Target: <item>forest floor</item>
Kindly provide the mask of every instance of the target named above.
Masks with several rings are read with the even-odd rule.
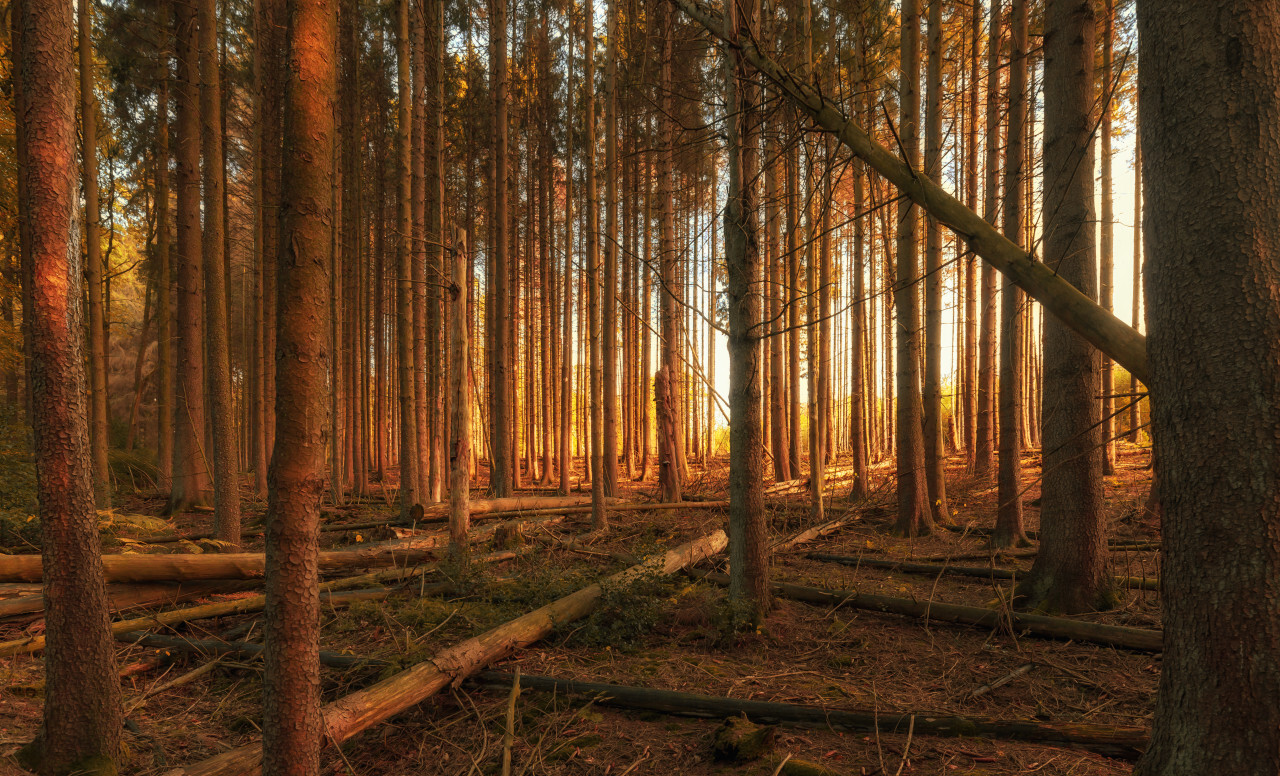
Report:
[[[884,614],[779,600],[762,627],[746,633],[727,627],[725,593],[717,586],[680,576],[644,581],[634,590],[607,590],[598,612],[494,666],[495,670],[812,706],[1121,727],[1149,725],[1160,668],[1160,655]],[[878,734],[781,727],[769,755],[744,765],[714,762],[710,739],[721,722],[606,707],[582,698],[525,690],[516,705],[511,774],[732,774],[771,776],[787,756],[819,764],[832,774],[1128,774],[1132,763],[1070,748],[986,738],[944,738],[901,732]],[[609,552],[643,556],[725,526],[726,510],[690,504],[688,509],[615,512],[609,533],[588,538],[589,552],[531,542],[518,559],[486,568],[448,597],[418,597],[411,588],[380,602],[365,602],[323,612],[322,649],[390,660],[396,668],[322,671],[326,702],[621,569]],[[126,774],[158,774],[254,739],[260,715],[260,661],[222,657],[215,671],[144,700],[145,692],[210,661],[205,655],[178,655],[171,665],[122,679],[128,716]],[[912,541],[891,535],[891,493],[885,485],[866,502],[847,503],[841,486],[827,508],[827,517],[855,516],[842,530],[776,556],[773,571],[776,581],[985,607],[1007,599],[1013,582],[948,575],[923,575],[816,561],[808,553],[899,559],[986,553],[984,537],[947,531]],[[509,690],[466,682],[325,753],[324,773],[350,776],[500,773]],[[38,729],[42,697],[42,662],[26,656],[0,660],[0,773],[20,773],[12,756]],[[1158,526],[1139,517],[1149,487],[1148,450],[1120,443],[1117,474],[1106,479],[1110,537],[1158,539]],[[960,525],[993,526],[996,488],[967,476],[960,458],[952,460],[948,478],[953,516]],[[1116,609],[1081,619],[1144,628],[1160,628],[1158,593],[1126,589]],[[772,533],[784,538],[810,525],[807,494],[770,502]],[[1111,559],[1117,575],[1156,577],[1156,551],[1114,551]],[[725,460],[691,470],[691,491],[700,497],[724,498]],[[395,517],[386,501],[371,500],[328,515],[326,521],[351,523]],[[244,615],[180,626],[173,633],[207,639],[261,615]],[[1027,529],[1038,527],[1037,456],[1025,461]],[[40,631],[38,615],[0,621],[0,641]],[[159,513],[159,499],[120,498],[116,512]],[[652,499],[654,484],[625,482],[620,496],[629,501]],[[155,650],[121,644],[117,659],[123,667],[155,654]],[[177,517],[176,530],[207,530],[211,515],[196,513]],[[588,531],[581,514],[546,530],[563,535]],[[1030,670],[976,698],[971,692],[1027,664]],[[1001,560],[999,566],[1027,571],[1031,557]],[[262,514],[263,505],[245,500],[247,522]],[[355,542],[352,533],[326,533],[327,542]],[[362,542],[379,537],[360,531]],[[262,548],[257,537],[245,549]]]

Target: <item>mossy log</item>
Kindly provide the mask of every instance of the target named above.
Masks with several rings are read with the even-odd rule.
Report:
[[[355,692],[326,705],[323,714],[326,745],[336,745],[431,697],[450,685],[476,673],[492,663],[551,634],[556,628],[585,617],[596,608],[606,586],[624,585],[642,576],[671,573],[722,551],[728,543],[724,531],[716,531],[614,575],[604,582],[594,584],[438,653],[434,657],[371,686]],[[262,747],[259,741],[223,753],[196,764],[167,771],[166,776],[247,776],[260,773]]]
[[[843,731],[906,734],[914,719],[914,734],[948,737],[973,737],[1025,741],[1071,747],[1125,759],[1134,759],[1147,747],[1150,731],[1137,727],[1112,727],[1083,723],[1047,723],[988,719],[924,712],[890,712],[882,710],[854,710],[787,704],[527,675],[522,674],[521,683],[525,689],[594,698],[598,704],[685,716],[713,718],[747,717],[751,722]],[[511,674],[486,670],[477,676],[477,682],[496,689],[510,687]]]
[[[948,574],[989,579],[1009,580],[1025,577],[1027,572],[997,567],[959,566],[921,563],[873,558],[834,555],[822,553],[811,553],[806,556],[810,559],[853,567],[865,567],[887,569],[906,573],[930,575]],[[1159,590],[1159,580],[1154,578],[1118,576],[1115,581],[1122,587],[1155,591]]]
[[[712,750],[715,759],[722,762],[743,763],[754,761],[771,751],[776,737],[776,727],[755,725],[744,716],[729,717],[714,733]]]
[[[995,628],[1005,623],[1016,632],[1047,638],[1087,642],[1144,651],[1158,652],[1162,650],[1162,631],[1101,624],[1052,616],[1006,612],[988,608],[860,593],[847,590],[832,590],[785,583],[773,583],[773,595],[814,604],[852,607],[858,609],[923,618],[930,620]],[[729,580],[726,575],[701,571],[690,571],[694,576],[726,586]]]

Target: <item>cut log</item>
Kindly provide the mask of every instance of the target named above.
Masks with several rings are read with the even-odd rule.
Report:
[[[1010,580],[1025,577],[1027,572],[995,567],[960,566],[920,563],[872,558],[832,555],[820,553],[809,553],[806,557],[810,559],[853,567],[867,567],[893,570],[903,573],[930,575],[948,574],[990,579]],[[1150,578],[1118,576],[1115,581],[1122,587],[1155,591],[1159,590],[1159,580]]]
[[[519,649],[546,637],[558,627],[582,618],[594,611],[603,593],[603,583],[612,586],[624,585],[641,576],[657,573],[668,574],[722,551],[728,543],[724,531],[717,531],[612,576],[606,582],[594,584],[443,651],[432,658],[378,683],[328,704],[324,710],[325,744],[335,745],[431,697],[452,683],[463,679]],[[168,771],[166,776],[244,776],[260,773],[261,743],[255,742],[215,756],[197,764]]]
[[[177,555],[103,555],[105,576],[108,582],[143,582],[262,578],[265,572],[265,555],[261,553],[235,553],[229,554]],[[319,567],[322,574],[353,569],[392,566],[406,566],[434,559],[434,551],[447,545],[448,534],[441,533],[432,536],[398,540],[349,549],[319,552]],[[42,579],[41,557],[37,555],[0,556],[0,581],[38,581]],[[500,526],[495,525],[475,530],[472,535],[473,542],[490,538]],[[539,519],[538,525],[551,525],[559,522],[560,518]]]
[[[771,551],[775,553],[785,552],[800,544],[830,535],[849,523],[859,519],[861,515],[852,515],[828,521],[819,525],[802,531],[787,539],[782,540],[772,546]]]
[[[713,756],[718,761],[734,763],[745,763],[754,761],[766,754],[772,749],[776,736],[776,727],[755,725],[744,716],[735,716],[727,719],[713,734]]]
[[[265,645],[240,641],[225,641],[218,639],[198,640],[140,632],[115,633],[116,640],[123,642],[170,651],[184,652],[209,655],[222,654],[254,658],[260,656],[265,649]],[[326,666],[345,669],[391,666],[389,661],[376,658],[346,655],[322,650],[320,654],[320,662]]]
[[[107,590],[112,613],[119,613],[131,608],[159,604],[174,604],[218,593],[228,593],[242,591],[254,583],[224,582],[171,583],[116,585],[109,586]],[[44,610],[44,594],[36,594],[0,601],[0,619]]]
[[[950,737],[981,737],[1043,743],[1086,750],[1124,759],[1135,759],[1148,745],[1149,730],[1138,727],[1111,727],[1082,723],[1048,723],[986,719],[925,712],[887,712],[883,710],[849,710],[768,702],[526,675],[522,675],[521,682],[525,689],[590,697],[600,704],[677,715],[710,718],[726,718],[744,715],[753,722],[842,731],[905,734],[914,717],[914,734]],[[510,687],[511,674],[486,671],[477,676],[479,682],[494,689]]]
[[[843,114],[840,105],[825,96],[812,80],[795,76],[761,51],[752,40],[744,37],[735,44],[745,60],[775,85],[777,89],[819,125],[934,218],[965,240],[971,249],[1044,306],[1045,310],[1145,383],[1149,384],[1145,337],[1057,275],[1053,267],[1041,262],[995,229],[988,221],[967,207],[920,170],[914,170]],[[703,7],[697,0],[673,0],[676,6],[722,41],[725,28],[723,19]]]
[[[845,606],[865,610],[923,618],[930,620],[995,628],[1006,622],[1016,632],[1047,638],[1087,642],[1144,651],[1158,652],[1162,650],[1162,631],[1094,623],[1061,617],[1005,612],[987,608],[908,599],[844,590],[831,590],[785,583],[773,583],[773,591],[776,596],[822,605]],[[727,575],[694,570],[689,572],[694,576],[727,587]]]

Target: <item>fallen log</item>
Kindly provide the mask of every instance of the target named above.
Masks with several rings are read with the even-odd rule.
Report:
[[[432,658],[378,683],[332,702],[324,708],[325,745],[338,745],[359,733],[431,697],[452,683],[467,677],[520,648],[546,637],[557,627],[585,617],[595,609],[606,585],[614,586],[626,584],[638,577],[655,573],[668,574],[719,552],[728,544],[724,531],[717,531],[614,575],[604,582],[594,584],[443,651]],[[196,764],[167,771],[166,776],[244,776],[260,773],[262,743],[254,742],[220,754]]]
[[[190,621],[261,611],[265,606],[265,595],[257,595],[244,598],[161,612],[141,617],[111,623],[110,628],[113,634],[133,631],[148,630]],[[386,588],[344,592],[324,591],[321,596],[321,606],[337,607],[361,600],[380,600],[388,596],[392,591]],[[0,643],[0,658],[24,653],[33,654],[44,649],[46,642],[45,635],[38,635]]]
[[[114,634],[117,641],[165,650],[209,655],[214,654],[256,658],[265,651],[265,645],[248,642],[213,639],[199,640],[140,632],[124,632]],[[375,667],[383,667],[392,664],[388,661],[377,658],[347,655],[321,650],[319,654],[321,665],[345,669]]]
[[[936,564],[916,563],[904,561],[833,555],[821,553],[809,553],[806,557],[813,560],[834,563],[852,567],[866,567],[888,569],[906,573],[931,575],[948,574],[990,579],[1012,580],[1027,574],[1010,568],[958,566]],[[1116,583],[1123,587],[1155,591],[1159,591],[1159,579],[1140,577],[1116,576]]]
[[[107,591],[111,612],[116,613],[135,607],[163,604],[174,604],[217,593],[237,592],[248,587],[244,582],[214,582],[109,585]],[[0,601],[0,619],[44,610],[44,597],[41,593]]]
[[[946,737],[981,737],[1062,745],[1125,759],[1134,759],[1147,747],[1150,731],[1137,727],[1109,727],[1085,723],[1046,723],[989,719],[924,712],[891,712],[871,710],[850,710],[779,703],[588,682],[522,674],[521,683],[525,689],[591,697],[599,704],[684,716],[726,718],[744,715],[753,722],[829,730],[905,734],[914,721],[914,733]],[[477,681],[488,688],[510,687],[511,674],[485,670],[476,676]]]
[[[1043,305],[1046,311],[1125,368],[1145,384],[1150,384],[1145,337],[1058,275],[1053,266],[1041,262],[948,192],[924,172],[912,168],[845,115],[840,105],[824,95],[822,90],[808,78],[797,77],[760,50],[747,36],[732,43],[746,61],[804,113],[930,215],[966,241],[969,248]],[[696,0],[672,0],[675,5],[714,36],[724,40],[725,21]]]
[[[852,515],[844,517],[837,518],[800,532],[787,539],[780,541],[772,546],[771,551],[775,553],[788,551],[798,545],[832,534],[848,523],[860,519],[860,515]]]
[[[901,598],[843,590],[831,590],[785,583],[772,583],[773,592],[776,596],[822,605],[845,606],[865,610],[923,618],[930,620],[994,628],[1006,623],[1016,632],[1047,638],[1087,642],[1144,651],[1158,652],[1162,650],[1162,631],[1094,623],[1053,616],[1006,612],[987,608]],[[728,576],[721,574],[693,570],[692,575],[724,586],[728,586]]]
[[[191,555],[103,555],[104,572],[108,582],[148,582],[262,578],[265,573],[265,555],[261,553],[230,553]],[[434,559],[434,551],[447,545],[448,535],[442,533],[432,536],[392,541],[344,550],[323,551],[319,553],[319,568],[322,574],[361,568],[410,565]],[[0,556],[0,581],[39,581],[42,577],[41,558],[38,554],[17,556]],[[472,533],[472,541],[479,541],[490,537],[501,526],[487,526]],[[540,525],[557,524],[560,518],[549,518],[538,521]]]

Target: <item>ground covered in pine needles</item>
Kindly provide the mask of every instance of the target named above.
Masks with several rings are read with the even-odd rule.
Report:
[[[599,611],[491,668],[501,671],[839,709],[1122,727],[1150,725],[1161,658],[1151,653],[1032,637],[1009,628],[980,628],[781,599],[758,629],[737,627],[721,587],[676,574],[643,580],[632,589],[606,589]],[[1117,774],[1129,772],[1132,763],[1073,748],[982,738],[943,738],[902,730],[874,733],[781,727],[761,757],[744,763],[717,762],[711,744],[720,721],[609,707],[586,698],[525,689],[516,700],[508,745],[509,687],[468,681],[325,753],[325,774],[501,774],[504,749],[509,748],[513,774],[892,774]],[[614,512],[609,533],[584,537],[571,549],[544,540],[588,531],[580,514],[552,527],[530,528],[518,559],[478,569],[443,596],[419,596],[416,582],[386,600],[324,611],[323,649],[389,660],[389,667],[323,670],[325,700],[332,700],[626,567],[623,557],[649,555],[725,526],[726,510],[692,505],[687,509]],[[948,476],[954,518],[962,529],[912,541],[891,535],[892,498],[883,464],[875,473],[878,488],[868,500],[852,504],[836,485],[826,516],[854,519],[831,535],[798,546],[774,558],[776,581],[948,603],[1003,607],[1013,581],[913,573],[811,560],[810,552],[880,560],[985,555],[985,537],[964,529],[994,525],[995,486],[969,478],[957,458]],[[208,656],[183,654],[122,679],[128,715],[125,774],[159,774],[251,740],[259,733],[260,661],[225,656],[195,679],[151,695],[156,689],[216,659]],[[38,728],[43,687],[41,660],[18,657],[0,660],[0,773],[19,772],[13,754]],[[1150,477],[1147,449],[1121,444],[1117,476],[1107,478],[1111,538],[1159,540],[1157,526],[1142,514]],[[1123,590],[1118,608],[1081,619],[1142,628],[1160,628],[1158,594],[1150,590]],[[180,625],[168,633],[205,639],[235,631],[237,639],[258,641],[260,614]],[[811,525],[807,495],[798,493],[770,503],[773,534],[782,539]],[[1114,550],[1116,575],[1158,577],[1155,550]],[[395,516],[385,497],[328,513],[328,523],[357,523]],[[691,493],[710,500],[725,497],[724,461],[691,471]],[[42,619],[31,615],[0,621],[0,641],[40,631]],[[1027,529],[1037,528],[1037,460],[1027,457]],[[116,514],[157,514],[161,502],[143,496],[119,499]],[[149,666],[157,650],[120,644],[120,667]],[[210,515],[194,512],[170,522],[168,530],[207,531]],[[329,544],[378,539],[377,530],[326,533]],[[109,552],[140,548],[124,540],[126,520],[107,533]],[[652,500],[653,483],[625,483],[623,499]],[[1000,559],[1003,568],[1030,569],[1032,557]],[[263,509],[246,500],[246,524]],[[826,770],[796,771],[797,760]],[[249,539],[245,549],[261,549],[261,537]]]

